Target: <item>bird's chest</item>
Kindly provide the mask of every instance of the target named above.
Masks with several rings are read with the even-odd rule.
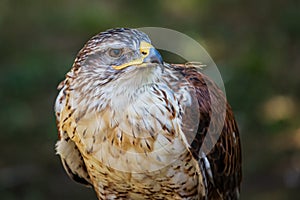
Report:
[[[96,111],[86,112],[84,116],[77,117],[77,113],[73,113],[76,124],[76,128],[73,137],[71,137],[78,147],[84,159],[85,164],[93,182],[95,189],[98,189],[100,194],[108,191],[108,187],[116,188],[115,191],[122,192],[134,199],[139,198],[145,199],[139,196],[140,190],[152,196],[159,191],[172,194],[173,189],[167,185],[172,184],[178,191],[187,188],[194,193],[197,188],[199,177],[197,163],[191,162],[192,156],[188,150],[186,142],[181,129],[181,109],[173,94],[154,89],[151,93],[146,93],[140,96],[131,103],[124,103],[116,101],[110,104],[100,111]],[[115,195],[112,189],[107,195]],[[176,185],[182,181],[182,186]]]
[[[73,139],[76,143],[82,153],[85,163],[90,174],[95,185],[104,192],[107,191],[108,186],[117,190],[122,191],[133,198],[138,198],[139,191],[141,191],[155,194],[159,191],[171,192],[174,191],[166,186],[170,183],[176,184],[182,180],[185,180],[186,187],[196,187],[198,180],[195,165],[184,163],[191,161],[191,155],[186,146],[181,129],[180,107],[174,96],[154,89],[152,93],[140,95],[133,103],[123,105],[122,107],[118,107],[118,102],[107,107],[100,112],[94,112],[88,113],[77,122],[76,132]],[[189,167],[190,173],[187,173]]]
[[[174,96],[170,96],[171,94],[164,93],[158,90],[153,89],[152,93],[144,93],[140,95],[133,101],[124,105],[124,100],[120,99],[116,99],[110,103],[107,107],[99,112],[92,112],[81,118],[77,123],[75,139],[82,152],[89,160],[93,159],[103,165],[116,169],[131,172],[140,172],[157,170],[172,162],[182,153],[186,150],[186,146],[182,137],[181,128],[180,107]]]

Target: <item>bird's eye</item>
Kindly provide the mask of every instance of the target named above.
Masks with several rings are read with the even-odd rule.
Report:
[[[114,57],[120,57],[122,55],[123,51],[123,49],[111,48],[111,50],[110,48],[108,52],[109,56]]]

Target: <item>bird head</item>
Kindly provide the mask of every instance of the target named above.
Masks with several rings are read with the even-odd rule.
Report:
[[[129,96],[133,97],[138,90],[146,85],[150,85],[158,82],[163,71],[164,65],[161,55],[152,45],[148,36],[144,33],[135,29],[119,28],[105,31],[91,38],[80,51],[77,56],[73,65],[72,71],[68,73],[67,77],[71,77],[69,81],[72,88],[80,94],[78,99],[82,99],[88,95],[96,98],[115,99],[125,99],[124,96],[129,97]]]
[[[124,74],[138,73],[138,71],[142,71],[147,68],[163,67],[163,60],[159,52],[153,46],[148,36],[144,33],[135,29],[120,28],[118,29],[112,29],[101,33],[91,38],[79,53],[77,58],[75,61],[75,68],[81,68],[81,72],[93,73],[99,77],[97,78],[103,78],[112,80],[121,76],[125,77]]]

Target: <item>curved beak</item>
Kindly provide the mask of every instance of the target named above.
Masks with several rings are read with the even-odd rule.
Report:
[[[149,66],[149,63],[155,63],[160,65],[163,64],[163,60],[161,55],[150,43],[143,41],[140,44],[140,51],[141,57],[135,60],[133,60],[127,63],[117,66],[113,66],[114,69],[119,70],[123,69],[129,66],[135,65],[140,67],[144,67]]]

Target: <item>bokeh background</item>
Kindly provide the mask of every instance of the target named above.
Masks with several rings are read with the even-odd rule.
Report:
[[[242,1],[234,0],[197,0],[181,1],[159,0],[143,1],[135,0],[104,0],[100,1],[92,0],[45,0],[0,0],[0,157],[0,199],[8,200],[73,199],[96,199],[94,192],[69,180],[62,167],[59,158],[55,154],[54,147],[57,135],[53,110],[54,101],[57,94],[56,87],[70,68],[77,52],[92,35],[113,27],[143,27],[150,26],[170,28],[189,35],[205,47],[219,68],[224,79],[228,98],[236,115],[240,128],[243,151],[243,180],[241,200],[270,200],[299,199],[300,195],[300,59],[300,2],[295,0],[268,0],[262,1],[246,0]]]

